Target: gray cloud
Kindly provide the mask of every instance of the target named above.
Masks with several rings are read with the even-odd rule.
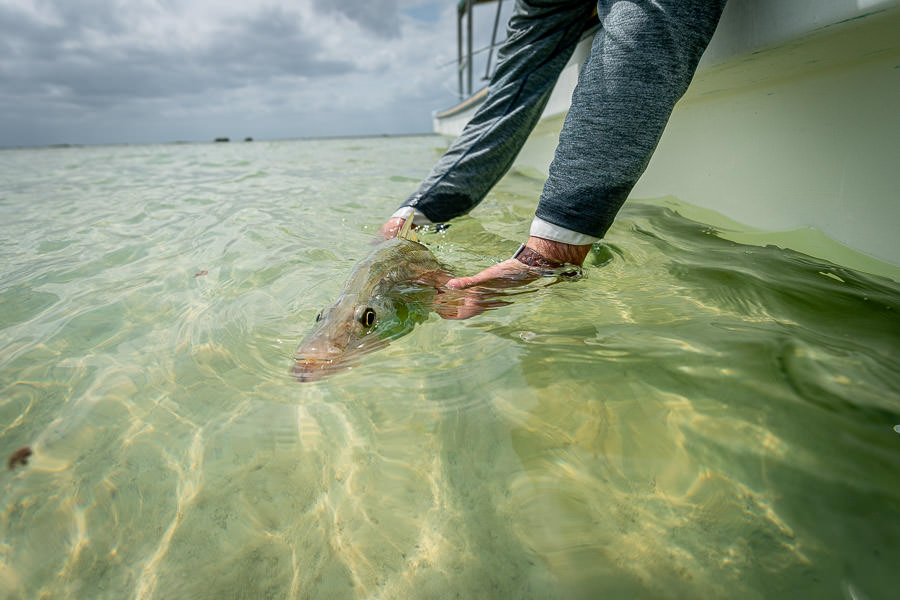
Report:
[[[248,19],[224,21],[210,45],[194,49],[149,46],[136,35],[112,46],[91,43],[91,36],[100,33],[108,36],[127,32],[128,14],[114,11],[112,3],[94,0],[90,11],[72,10],[67,2],[58,1],[63,24],[45,24],[0,6],[0,34],[7,60],[0,60],[0,83],[7,94],[23,94],[58,100],[61,93],[68,103],[92,107],[105,106],[130,98],[146,99],[178,94],[193,94],[258,84],[282,77],[310,78],[348,73],[354,68],[349,61],[319,58],[322,53],[315,40],[303,35],[296,18],[277,8],[262,10]]]
[[[397,38],[400,34],[397,0],[315,0],[315,5],[318,10],[324,13],[331,12],[340,14],[373,33],[383,38]]]
[[[447,6],[444,0],[381,0],[341,2],[302,0],[261,5],[233,0],[162,0],[124,3],[114,0],[0,0],[0,146],[58,143],[97,143],[123,141],[168,141],[176,139],[208,139],[236,127],[241,135],[283,137],[336,134],[427,131],[431,109],[446,105],[442,77],[431,69],[435,38],[446,37],[439,47],[451,52],[453,28],[437,23],[437,12]],[[429,16],[410,15],[410,9]]]
[[[355,67],[348,61],[316,58],[322,52],[314,40],[303,36],[295,18],[284,13],[282,9],[275,8],[261,11],[249,20],[230,23],[221,33],[221,37],[202,55],[203,63],[208,66],[220,66],[231,76],[242,81],[248,78],[287,76],[315,77],[348,73]]]

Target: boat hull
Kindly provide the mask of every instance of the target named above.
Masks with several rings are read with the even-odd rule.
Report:
[[[714,211],[745,226],[773,232],[813,227],[838,242],[875,260],[866,269],[895,276],[900,259],[900,89],[900,1],[858,3],[850,9],[837,2],[821,3],[814,15],[807,9],[808,3],[760,0],[755,2],[732,0],[685,96],[678,102],[649,166],[630,196],[645,199],[673,196],[689,204]],[[515,169],[530,175],[546,177],[580,67],[590,48],[590,38],[584,39],[562,75],[544,114],[516,161]],[[451,138],[459,134],[480,103],[474,102],[461,111],[435,113],[435,131]]]

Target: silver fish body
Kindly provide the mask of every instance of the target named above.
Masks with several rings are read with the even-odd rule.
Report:
[[[416,241],[399,237],[382,242],[367,257],[356,264],[336,301],[318,315],[315,327],[302,341],[295,354],[294,376],[301,381],[314,381],[349,365],[354,358],[387,345],[390,340],[406,333],[427,316],[431,300],[439,293],[438,288],[453,276],[437,260],[428,248]]]

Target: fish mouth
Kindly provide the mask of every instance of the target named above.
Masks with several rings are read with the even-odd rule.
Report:
[[[390,341],[389,339],[377,339],[339,353],[335,352],[328,352],[324,356],[319,353],[303,352],[298,352],[294,357],[295,362],[291,369],[291,374],[298,382],[312,382],[319,381],[336,373],[350,369],[358,363],[360,358],[369,353],[387,346]]]
[[[350,367],[346,361],[337,359],[327,359],[312,357],[308,357],[297,356],[291,371],[292,376],[299,382],[310,382],[319,381],[339,371]]]

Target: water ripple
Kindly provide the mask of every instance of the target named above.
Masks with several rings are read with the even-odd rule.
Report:
[[[896,452],[900,419],[899,284],[784,249],[738,244],[666,208],[629,202],[604,242],[589,254],[582,279],[534,289],[467,321],[443,320],[436,314],[331,378],[300,385],[290,374],[295,349],[321,309],[333,300],[354,263],[369,251],[379,215],[389,215],[436,158],[435,137],[4,151],[0,157],[0,441],[8,453],[27,445],[33,452],[28,465],[7,473],[0,488],[0,597],[124,598],[693,597],[776,597],[800,588],[809,596],[891,595],[899,536]],[[511,254],[525,236],[541,183],[512,173],[471,215],[421,237],[455,272],[469,275]]]

